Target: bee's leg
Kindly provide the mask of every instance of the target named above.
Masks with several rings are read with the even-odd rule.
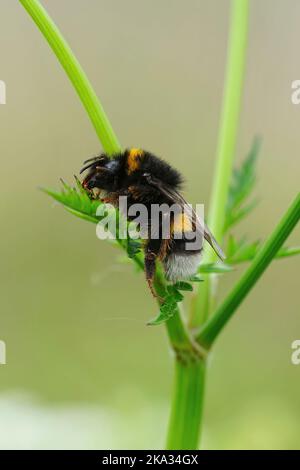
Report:
[[[155,263],[157,256],[157,254],[152,251],[151,251],[148,246],[145,251],[145,269],[146,279],[150,290],[154,298],[158,299],[160,301],[159,302],[163,303],[164,301],[155,291],[154,287],[154,283],[155,267],[156,269]]]
[[[115,201],[115,198],[113,197],[103,197],[105,198],[101,198],[101,201],[104,203],[109,204],[111,203],[112,205]]]
[[[172,244],[172,239],[170,238],[168,239],[163,239],[161,243],[160,249],[158,255],[158,257],[161,261],[165,259],[167,255],[170,250],[171,242]]]
[[[101,198],[102,203],[111,204],[114,206],[118,206],[119,198],[119,193],[115,192],[114,193],[110,193],[108,196]]]
[[[154,289],[153,283],[154,281],[155,270],[155,266],[156,254],[152,252],[147,250],[145,254],[145,269],[146,279],[151,292],[154,297],[158,297]]]

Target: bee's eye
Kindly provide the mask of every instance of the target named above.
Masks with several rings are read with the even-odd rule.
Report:
[[[115,160],[111,160],[106,164],[105,168],[110,171],[112,172],[116,170],[119,166],[119,162]]]

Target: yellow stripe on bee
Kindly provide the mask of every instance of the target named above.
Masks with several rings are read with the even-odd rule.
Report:
[[[187,215],[183,213],[175,216],[173,224],[173,232],[176,233],[182,233],[189,232],[193,231],[192,223],[188,215]]]
[[[142,157],[144,153],[142,149],[137,148],[134,148],[130,149],[127,160],[128,171],[128,175],[129,174],[139,169],[141,158]]]

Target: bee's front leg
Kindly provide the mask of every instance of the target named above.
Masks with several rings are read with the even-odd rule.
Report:
[[[117,207],[119,202],[119,196],[120,194],[116,192],[111,193],[107,194],[100,198],[103,203],[114,205],[113,206]]]

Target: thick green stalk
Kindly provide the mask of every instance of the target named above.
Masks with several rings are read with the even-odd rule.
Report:
[[[41,5],[38,0],[19,0],[20,2],[32,18],[42,33],[55,54],[73,85],[89,116],[104,149],[109,155],[120,151],[121,147],[101,104],[86,75],[73,53],[71,49],[46,11]]]
[[[224,89],[223,102],[217,148],[217,159],[212,191],[211,203],[208,218],[208,226],[220,244],[222,241],[225,216],[225,208],[228,196],[236,144],[240,110],[241,97],[245,65],[245,59],[247,42],[248,20],[249,3],[248,0],[232,0],[231,8],[230,34],[229,38],[226,77]],[[196,302],[191,317],[190,322],[193,327],[197,326],[207,319],[211,309],[212,299],[212,288],[211,283],[214,282],[213,276],[205,276],[205,282],[199,288]],[[207,245],[203,263],[210,263],[215,261],[215,254]]]
[[[213,343],[238,307],[266,269],[276,254],[296,225],[299,221],[300,217],[300,192],[276,228],[259,251],[254,259],[252,263],[214,314],[204,325],[197,337],[200,344],[207,348],[211,347]]]
[[[172,450],[193,450],[197,449],[200,436],[203,407],[203,399],[205,380],[205,361],[200,359],[198,360],[185,362],[178,360],[175,363],[175,373],[173,389],[173,396],[171,406],[171,412],[167,443],[167,449]]]

